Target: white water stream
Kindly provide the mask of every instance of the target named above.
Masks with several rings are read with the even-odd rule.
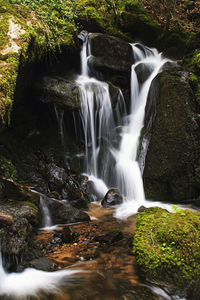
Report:
[[[80,88],[80,96],[82,105],[81,114],[81,118],[83,126],[85,143],[85,171],[89,177],[94,182],[95,188],[98,192],[103,187],[103,192],[107,191],[108,187],[117,187],[124,196],[124,202],[116,209],[115,216],[123,219],[137,212],[137,209],[142,205],[147,207],[152,206],[161,206],[167,208],[171,206],[156,202],[146,201],[143,185],[141,170],[137,160],[139,140],[141,131],[144,125],[145,109],[147,99],[152,81],[161,70],[163,65],[170,60],[165,58],[155,49],[151,49],[141,45],[133,44],[132,46],[135,62],[132,67],[131,82],[131,106],[130,113],[127,124],[122,128],[120,144],[118,148],[112,146],[110,141],[112,134],[117,126],[122,125],[122,116],[118,119],[117,124],[114,120],[112,105],[108,85],[104,82],[89,77],[88,60],[91,56],[89,41],[84,41],[81,55],[81,66],[82,74],[77,78],[77,82]],[[148,77],[143,83],[139,83],[138,76],[135,69],[141,67],[146,70]]]
[[[30,268],[25,269],[22,273],[8,273],[4,270],[2,261],[1,250],[0,252],[0,296],[4,296],[8,297],[12,299],[30,299],[31,296],[35,297],[39,297],[43,293],[59,293],[59,287],[63,286],[70,282],[74,279],[74,275],[82,271],[78,270],[72,270],[68,269],[59,271],[51,272],[46,272]]]

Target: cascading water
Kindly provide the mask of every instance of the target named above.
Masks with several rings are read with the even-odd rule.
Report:
[[[65,282],[71,281],[76,273],[80,272],[80,270],[64,270],[53,272],[46,272],[30,268],[25,269],[22,273],[8,273],[4,270],[2,261],[1,248],[0,251],[0,296],[5,296],[10,298],[8,299],[30,299],[30,297],[38,297],[42,293],[59,293],[58,287],[59,287],[67,283]]]
[[[22,273],[7,273],[4,268],[3,264],[3,260],[1,250],[1,244],[0,246],[0,297],[3,296],[9,297],[9,299],[30,299],[30,297],[37,297],[43,293],[52,294],[59,293],[59,287],[66,285],[67,282],[72,282],[75,278],[75,274],[82,272],[84,272],[78,269],[74,270],[67,269],[59,271],[51,272],[47,272],[30,268],[25,269]]]
[[[40,195],[40,204],[41,208],[42,220],[41,219],[42,226],[44,229],[48,229],[48,228],[52,227],[53,223],[52,222],[51,214],[47,204],[45,200],[45,196],[41,194]]]
[[[122,218],[127,217],[136,212],[139,206],[144,205],[149,206],[145,199],[142,177],[140,167],[137,158],[137,154],[140,134],[144,124],[145,108],[151,84],[156,75],[161,71],[164,64],[170,60],[162,58],[162,54],[155,49],[149,49],[145,47],[141,50],[136,45],[132,45],[133,50],[133,54],[135,58],[135,63],[132,67],[131,82],[131,112],[129,124],[124,128],[120,147],[119,151],[115,151],[118,185],[125,197],[124,204],[116,210],[115,217]],[[139,65],[145,66],[146,71],[149,75],[143,84],[139,85],[136,69]]]
[[[108,85],[88,76],[89,70],[87,62],[91,56],[89,44],[85,38],[81,54],[81,61],[82,75],[78,77],[77,82],[80,88],[80,95],[82,107],[81,112],[81,117],[83,126],[85,143],[85,171],[90,175],[89,179],[93,181],[97,189],[103,187],[104,192],[109,189],[105,185],[119,188],[124,196],[124,203],[116,209],[115,217],[120,218],[125,218],[135,213],[140,205],[148,206],[153,204],[146,201],[144,192],[141,169],[137,160],[139,140],[141,131],[144,125],[145,108],[151,84],[156,75],[162,70],[162,66],[170,60],[165,59],[156,49],[151,49],[139,44],[133,44],[132,46],[135,62],[132,67],[131,82],[131,102],[130,115],[127,123],[123,128],[121,135],[121,140],[119,148],[113,147],[109,140],[111,137],[111,132],[114,132],[115,126],[119,125],[122,119],[114,123],[114,119]],[[145,69],[147,77],[141,83],[136,72],[138,67]],[[101,142],[106,140],[107,147]],[[103,148],[103,159],[100,153]],[[153,205],[158,205],[154,201]],[[112,181],[108,180],[112,177]]]
[[[100,187],[107,191],[106,187],[100,179],[101,178],[106,184],[110,184],[109,172],[109,168],[102,168],[102,164],[106,166],[111,166],[108,161],[113,160],[111,152],[109,149],[111,137],[111,135],[114,131],[115,127],[115,118],[119,123],[121,120],[121,116],[124,112],[125,108],[123,96],[120,90],[119,91],[118,100],[119,108],[114,115],[109,90],[109,86],[106,82],[99,81],[93,78],[89,77],[89,70],[87,62],[90,55],[90,48],[86,39],[83,43],[83,47],[81,53],[81,75],[77,78],[76,82],[79,86],[81,103],[81,109],[80,116],[82,123],[84,133],[85,149],[85,165],[84,170],[90,177],[88,178],[95,182],[97,189]],[[87,48],[89,53],[87,56]]]

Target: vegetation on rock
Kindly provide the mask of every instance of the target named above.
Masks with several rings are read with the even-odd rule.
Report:
[[[144,173],[144,185],[147,198],[163,201],[183,201],[189,199],[193,199],[198,197],[199,185],[194,169],[197,164],[198,167],[199,147],[199,126],[198,115],[195,114],[195,103],[193,97],[192,91],[187,81],[187,75],[183,72],[171,72],[165,71],[156,77],[153,87],[158,89],[158,96],[153,98],[156,100],[156,113],[151,132],[151,138],[146,158]],[[147,118],[144,123],[147,124]],[[151,110],[154,108],[152,104]]]
[[[136,254],[136,258],[138,263],[147,276],[160,281],[166,281],[170,283],[175,283],[180,286],[185,286],[185,280],[197,280],[200,275],[200,267],[199,263],[200,255],[200,240],[199,236],[200,224],[200,213],[187,210],[181,210],[175,213],[171,213],[163,209],[156,207],[147,209],[137,216],[136,231],[133,242],[133,249]]]

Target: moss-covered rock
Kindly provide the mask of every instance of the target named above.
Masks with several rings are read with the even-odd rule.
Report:
[[[121,27],[123,31],[131,33],[134,37],[135,39],[142,40],[142,41],[151,45],[156,41],[161,33],[161,28],[156,22],[143,7],[140,1],[131,1],[133,2],[128,1],[130,2],[126,4],[126,8],[124,12],[122,12],[120,22],[121,20]]]
[[[31,233],[34,227],[38,226],[38,210],[36,206],[33,207],[33,204],[28,202],[17,202],[10,199],[9,201],[0,201],[0,210],[1,214],[6,214],[13,218],[13,222],[10,222],[10,224],[5,224],[1,223],[0,226],[1,244],[1,248],[3,253],[9,256],[20,256],[26,253],[27,247],[28,242],[30,241]]]
[[[144,172],[144,185],[147,198],[164,201],[182,201],[198,197],[200,188],[199,181],[195,173],[195,166],[199,166],[198,157],[199,159],[199,128],[200,124],[198,120],[198,114],[194,113],[196,109],[193,93],[187,81],[187,74],[180,72],[163,72],[154,80],[153,87],[157,89],[157,96],[155,92],[156,106],[156,116],[152,127],[150,143],[146,158],[146,162]],[[148,121],[146,117],[145,126],[148,126]],[[147,108],[148,111],[148,103]]]
[[[198,280],[200,273],[200,241],[199,237],[200,223],[200,213],[187,210],[183,210],[179,209],[180,212],[172,213],[160,208],[156,207],[147,209],[137,216],[136,231],[133,242],[133,249],[136,254],[137,262],[148,277],[161,281],[165,281],[182,287],[186,287],[185,283],[191,280]]]

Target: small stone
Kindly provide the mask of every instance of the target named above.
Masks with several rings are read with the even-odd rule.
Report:
[[[139,214],[140,213],[145,211],[146,209],[146,207],[142,206],[141,205],[138,209]]]

